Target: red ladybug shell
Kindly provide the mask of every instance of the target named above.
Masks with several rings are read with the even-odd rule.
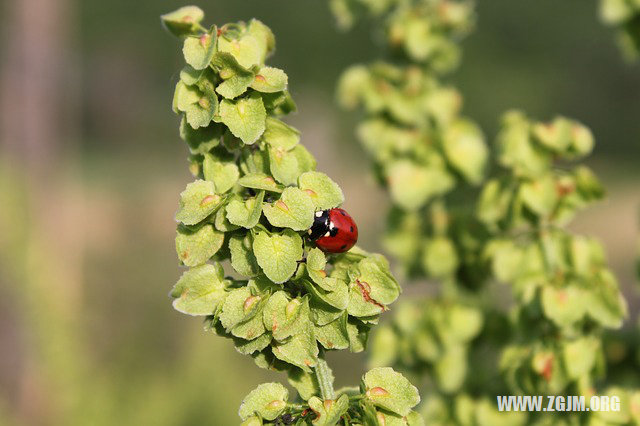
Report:
[[[358,238],[358,229],[356,224],[352,217],[344,210],[339,208],[335,208],[328,211],[329,219],[329,228],[324,235],[315,240],[316,246],[325,252],[332,253],[342,253],[347,251],[353,247],[356,243]]]

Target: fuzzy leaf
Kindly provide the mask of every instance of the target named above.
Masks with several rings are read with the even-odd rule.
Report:
[[[233,56],[228,53],[219,52],[213,59],[214,66],[219,70],[219,75],[225,80],[217,86],[216,92],[228,99],[233,99],[243,94],[252,83],[255,75],[254,71],[245,68],[240,65]]]
[[[223,278],[223,271],[219,264],[214,265],[207,264],[196,267],[190,269],[183,274],[172,290],[171,295],[174,299],[173,306],[176,310],[189,315],[209,315],[213,313],[217,306],[225,297],[225,290],[227,283]]]
[[[176,113],[180,111],[185,112],[192,105],[198,102],[202,96],[202,93],[195,86],[191,86],[187,85],[184,81],[179,81],[176,85],[173,101],[173,109]]]
[[[299,143],[300,137],[300,132],[296,129],[288,125],[282,121],[272,117],[268,117],[266,121],[266,129],[262,137],[271,147],[287,151],[291,150]]]
[[[284,343],[280,344],[275,344],[272,348],[273,354],[279,359],[302,369],[307,372],[311,371],[310,367],[315,367],[317,361],[317,357],[319,352],[314,334],[313,329],[309,324],[306,330],[293,336]]]
[[[312,171],[303,174],[298,177],[299,188],[308,193],[315,205],[316,209],[321,210],[331,209],[340,205],[344,202],[344,196],[340,187],[324,173]]]
[[[315,374],[306,372],[299,368],[293,367],[288,372],[288,383],[295,388],[302,399],[306,401],[314,395],[319,395],[320,391]]]
[[[162,15],[161,19],[166,29],[173,34],[178,37],[190,35],[196,32],[198,25],[204,18],[204,13],[198,6],[186,6],[180,8],[175,11]]]
[[[257,91],[265,93],[274,93],[283,91],[287,88],[288,78],[284,71],[276,68],[268,67],[261,67],[251,84],[251,88]]]
[[[336,400],[322,400],[315,396],[309,399],[308,403],[310,408],[315,412],[316,416],[312,423],[317,426],[333,426],[339,423],[342,415],[346,413],[349,408],[349,395],[343,394]]]
[[[374,405],[390,411],[402,416],[408,415],[413,407],[419,403],[420,399],[417,388],[410,383],[402,374],[396,372],[391,368],[387,367],[385,368],[375,368],[366,373],[363,377],[361,386],[367,400],[371,401]]]
[[[263,270],[266,276],[275,283],[284,283],[295,273],[298,264],[297,261],[301,259],[303,254],[302,238],[296,233],[288,229],[281,234],[276,234],[270,235],[265,232],[261,232],[256,235],[253,244],[254,253],[258,263]]]
[[[264,174],[249,174],[242,177],[238,182],[242,186],[247,188],[258,189],[279,193],[283,191],[283,187],[277,183],[275,181],[272,177]]]
[[[325,348],[330,350],[334,349],[338,350],[343,349],[347,349],[349,346],[349,337],[347,327],[346,317],[343,316],[330,323],[323,326],[319,326],[315,328],[315,336],[319,343]]]
[[[362,260],[358,265],[358,271],[352,277],[349,285],[350,291],[350,296],[348,310],[350,315],[358,317],[364,317],[376,315],[386,310],[386,306],[396,300],[400,292],[400,288],[398,284],[391,275],[386,264],[384,267],[375,259],[370,257]]]
[[[246,396],[239,409],[239,416],[244,420],[248,419],[256,413],[266,420],[273,420],[280,415],[285,408],[288,398],[288,390],[282,385],[278,383],[266,383],[260,385]]]
[[[180,194],[179,208],[176,214],[176,220],[186,225],[193,225],[198,223],[203,220],[217,209],[220,205],[222,201],[222,197],[216,194],[214,182],[198,180],[187,185],[186,189]]]
[[[213,148],[219,145],[222,135],[224,132],[224,128],[221,124],[213,123],[206,127],[202,127],[195,129],[189,125],[185,117],[183,117],[180,126],[180,137],[187,143],[192,154],[204,154],[209,152]]]
[[[256,259],[253,253],[252,242],[252,238],[249,233],[245,236],[234,233],[229,240],[229,248],[231,256],[231,265],[236,272],[244,277],[254,277],[260,273],[260,269]]]
[[[274,178],[285,185],[294,185],[301,172],[297,157],[294,152],[272,147],[268,149],[270,170]]]
[[[208,260],[222,247],[224,240],[224,233],[218,231],[210,224],[206,224],[195,230],[193,230],[183,225],[179,225],[175,242],[178,256],[183,263],[187,266],[195,266],[203,264]]]
[[[227,217],[230,223],[249,229],[255,227],[259,220],[262,214],[262,205],[264,197],[264,191],[260,191],[257,196],[248,199],[244,201],[238,198],[233,198],[226,207]]]
[[[266,348],[271,343],[272,337],[270,333],[264,333],[256,338],[251,340],[247,340],[240,338],[234,337],[234,343],[236,350],[240,353],[244,355],[249,355],[262,350]]]
[[[222,311],[220,315],[220,319],[221,323],[226,330],[236,336],[247,340],[251,340],[261,335],[266,331],[262,322],[262,310],[264,306],[264,296],[253,295],[250,289],[245,286],[231,291],[226,298],[222,306]]]
[[[260,41],[254,35],[246,33],[239,38],[228,38],[223,34],[218,40],[218,50],[221,52],[226,52],[232,55],[240,65],[246,68],[250,68],[255,65],[261,65],[264,60],[264,49]]]
[[[216,29],[214,26],[210,32],[197,37],[187,37],[184,42],[183,49],[185,60],[194,70],[203,70],[209,66],[215,52],[216,42]]]
[[[314,206],[311,197],[305,192],[297,188],[291,187],[287,187],[283,192],[280,198],[272,204],[265,204],[263,208],[265,216],[273,226],[284,228],[290,228],[296,231],[301,231],[309,229],[312,225],[314,220]]]
[[[228,126],[232,134],[240,139],[246,144],[252,144],[258,140],[265,130],[266,112],[261,98],[257,93],[253,93],[247,97],[238,99],[234,101],[225,99],[220,103],[220,118],[223,123]]]
[[[271,296],[263,312],[263,318],[264,324],[268,331],[272,333],[274,338],[279,341],[284,341],[286,338],[304,331],[309,324],[309,311],[308,298],[300,298],[289,300],[285,291],[278,291]]]
[[[206,180],[214,182],[217,194],[222,194],[230,190],[235,184],[239,178],[239,170],[236,164],[229,162],[222,162],[218,161],[210,154],[206,154],[203,163],[203,173]]]

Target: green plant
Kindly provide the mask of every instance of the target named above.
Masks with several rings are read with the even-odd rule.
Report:
[[[640,2],[636,0],[600,0],[600,15],[602,20],[607,24],[616,28],[619,44],[626,57],[630,59],[637,59],[640,53]]]
[[[315,171],[316,161],[300,142],[299,132],[279,119],[297,108],[287,89],[287,75],[281,70],[265,65],[265,60],[275,49],[275,37],[261,21],[240,22],[207,28],[201,25],[204,15],[201,9],[191,5],[161,17],[167,30],[183,39],[183,53],[187,65],[181,70],[173,101],[173,110],[181,116],[180,135],[190,148],[190,168],[195,178],[180,195],[176,248],[180,262],[189,267],[172,290],[173,307],[184,314],[204,317],[207,330],[230,339],[240,353],[252,356],[258,366],[286,372],[299,397],[289,402],[288,390],[279,383],[261,384],[246,397],[238,411],[245,425],[270,424],[422,424],[420,416],[411,409],[420,401],[416,388],[400,374],[389,368],[376,368],[364,374],[360,387],[333,390],[333,376],[324,356],[326,351],[347,349],[356,353],[365,349],[369,331],[398,296],[401,290],[383,257],[355,248],[341,255],[326,255],[306,237],[317,211],[333,208],[344,202],[341,188],[325,174]]]
[[[435,296],[422,301],[403,302],[392,322],[380,328],[372,340],[372,364],[391,365],[429,382],[422,413],[430,424],[521,424],[546,420],[538,413],[497,413],[494,395],[516,394],[593,395],[606,374],[602,338],[604,329],[620,328],[627,311],[616,280],[607,265],[602,246],[594,239],[570,233],[565,227],[577,212],[603,197],[603,188],[588,167],[572,164],[590,153],[594,142],[590,130],[576,121],[559,116],[549,122],[537,122],[516,111],[505,113],[492,155],[497,165],[490,179],[485,176],[490,154],[478,125],[460,115],[461,95],[441,82],[441,75],[457,66],[459,55],[457,41],[474,26],[473,2],[444,0],[335,0],[331,3],[340,23],[348,26],[362,15],[371,15],[382,32],[388,54],[384,62],[353,66],[345,72],[338,86],[338,99],[346,109],[360,109],[364,116],[357,130],[358,138],[373,160],[373,172],[392,200],[384,243],[409,278],[439,281]],[[628,403],[618,418],[622,423],[640,420]],[[620,395],[639,401],[640,393],[632,389],[614,389]],[[590,421],[614,421],[605,414],[595,414]],[[501,283],[509,284],[510,295],[506,297]],[[578,422],[582,414],[565,417]]]

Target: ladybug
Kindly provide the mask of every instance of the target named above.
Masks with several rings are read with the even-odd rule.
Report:
[[[353,247],[356,243],[358,238],[358,231],[356,223],[353,219],[345,210],[338,208],[315,212],[315,217],[313,225],[308,231],[309,236],[323,252],[332,253],[342,253],[347,251]]]

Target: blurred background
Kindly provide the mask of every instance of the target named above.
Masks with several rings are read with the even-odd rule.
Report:
[[[199,321],[173,311],[167,294],[181,273],[174,249],[175,213],[179,193],[192,178],[187,170],[187,150],[178,137],[178,120],[171,111],[173,89],[182,61],[179,42],[162,30],[158,16],[185,4],[174,0],[1,0],[0,9],[0,292],[0,425],[164,425],[237,424],[236,410],[243,396],[262,381],[284,380],[284,375],[258,369],[249,358],[236,353],[228,341],[205,334]],[[550,119],[556,112],[582,120],[594,130],[598,144],[590,163],[609,189],[609,200],[581,215],[572,228],[602,238],[633,311],[633,323],[640,301],[634,280],[640,173],[640,66],[623,62],[611,31],[599,24],[596,0],[494,0],[480,2],[478,29],[464,43],[464,64],[449,80],[465,95],[465,114],[479,122],[492,141],[501,112],[511,107],[522,108],[537,119]],[[278,49],[270,63],[286,70],[300,112],[288,120],[302,131],[303,142],[318,159],[318,168],[340,183],[347,197],[346,206],[359,223],[362,247],[379,251],[377,235],[383,227],[387,200],[370,179],[368,163],[352,134],[356,117],[341,113],[334,104],[334,86],[341,71],[352,63],[373,60],[379,53],[367,22],[348,33],[338,32],[324,0],[211,0],[198,3],[206,11],[208,24],[259,18],[276,33]],[[356,383],[365,368],[363,356],[345,353],[329,357],[340,385]]]

